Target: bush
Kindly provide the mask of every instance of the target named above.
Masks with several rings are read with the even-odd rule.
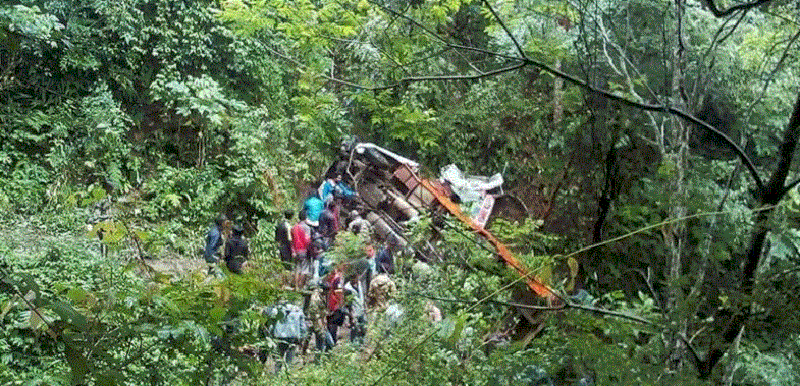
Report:
[[[43,167],[26,159],[16,163],[8,178],[0,178],[0,210],[4,207],[11,209],[22,214],[33,214],[38,212],[44,207],[47,200],[46,194],[48,187],[52,181],[52,173]]]

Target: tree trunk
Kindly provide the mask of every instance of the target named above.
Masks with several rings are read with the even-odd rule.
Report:
[[[765,186],[757,192],[758,203],[754,217],[754,225],[751,231],[750,243],[746,253],[739,284],[743,295],[748,296],[753,293],[756,273],[762,257],[765,241],[770,229],[769,219],[773,210],[793,185],[786,185],[786,179],[792,164],[800,135],[800,94],[798,94],[790,121],[785,133],[779,154],[778,166]],[[714,319],[718,321],[705,360],[699,361],[697,367],[700,379],[708,379],[719,361],[735,342],[739,332],[748,320],[750,311],[749,303],[732,309],[722,309],[717,312]]]
[[[738,351],[740,342],[744,331],[744,327],[742,327],[733,343],[731,348],[729,354],[730,361],[726,367],[722,382],[721,381],[722,386],[733,386],[734,374],[737,368],[738,360]]]
[[[666,276],[668,280],[668,290],[665,304],[667,310],[683,309],[679,305],[684,299],[683,288],[677,285],[680,277],[684,272],[683,261],[683,255],[686,238],[686,223],[682,220],[687,214],[687,197],[686,176],[690,127],[674,116],[669,119],[669,131],[670,143],[664,146],[670,149],[670,154],[662,154],[664,160],[672,162],[674,169],[669,186],[671,192],[669,213],[669,219],[680,220],[664,227],[663,232],[669,255]],[[684,80],[682,70],[684,59],[683,30],[683,9],[684,5],[682,0],[675,0],[677,22],[671,49],[672,65],[673,63],[670,96],[672,105],[682,105],[681,88]],[[686,335],[687,325],[687,315],[673,314],[676,324],[675,330],[671,331],[668,338],[669,358],[667,365],[670,371],[678,371],[682,368],[685,348],[682,337]]]
[[[553,87],[553,113],[552,120],[553,130],[557,131],[560,130],[561,122],[563,119],[563,79],[559,77],[555,77]],[[555,69],[560,71],[561,67],[561,63],[560,59],[556,59],[554,67]]]

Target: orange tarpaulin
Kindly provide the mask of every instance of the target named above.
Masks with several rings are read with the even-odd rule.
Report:
[[[428,180],[421,179],[412,173],[418,183],[432,194],[440,204],[461,221],[469,226],[472,230],[486,238],[495,248],[505,263],[517,271],[517,273],[524,277],[529,288],[540,297],[550,297],[553,293],[548,287],[538,281],[529,273],[527,268],[518,260],[512,254],[505,245],[484,228],[478,224],[470,217],[463,213],[459,205],[450,200],[448,196],[441,191]]]

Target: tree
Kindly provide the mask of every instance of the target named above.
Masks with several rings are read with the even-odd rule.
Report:
[[[363,5],[357,7],[362,29],[346,30],[359,44],[376,51],[369,66],[352,59],[346,70],[317,72],[319,81],[347,95],[354,92],[373,117],[381,115],[386,102],[370,103],[373,94],[384,95],[391,89],[396,102],[418,100],[427,83],[459,89],[467,95],[499,85],[491,79],[512,80],[532,71],[557,77],[582,90],[586,106],[628,123],[621,129],[614,129],[600,120],[595,122],[610,132],[605,147],[607,181],[614,179],[616,153],[624,150],[624,141],[650,143],[658,149],[661,171],[668,179],[667,205],[648,205],[656,211],[665,210],[661,238],[670,256],[657,256],[650,261],[665,270],[656,275],[666,283],[652,288],[654,297],[663,299],[662,307],[666,320],[676,322],[678,327],[667,327],[673,362],[670,368],[679,369],[687,355],[701,380],[711,377],[724,354],[730,350],[743,328],[772,318],[765,316],[780,310],[780,304],[758,296],[766,278],[762,273],[770,270],[766,240],[772,226],[770,215],[797,183],[789,181],[797,139],[796,115],[800,105],[773,107],[760,103],[765,95],[781,95],[781,101],[798,92],[788,82],[797,65],[786,60],[795,52],[796,20],[776,16],[773,10],[789,10],[792,6],[782,2],[758,1],[736,4],[722,10],[712,1],[702,2],[710,13],[694,3],[678,0],[665,9],[663,2],[641,1],[627,3],[542,1],[459,3],[421,2],[402,6],[389,2],[373,2],[367,11]],[[724,225],[710,225],[726,221],[716,214],[713,221],[690,221],[693,196],[710,187],[720,195],[717,202],[720,211],[742,210],[727,199],[731,188],[735,188],[737,206],[751,190],[752,225],[747,242],[734,241],[728,244],[734,257],[730,263],[713,261],[710,241],[699,243],[694,235],[708,230],[704,240],[715,240],[731,229]],[[691,145],[696,137],[711,138],[740,160],[750,188],[739,186],[738,166],[728,170],[728,188],[717,189],[720,180],[703,176],[701,170],[715,162],[692,154]],[[721,118],[703,112],[716,101],[710,88],[731,85],[738,93],[715,92],[736,101],[742,127],[718,126]],[[488,44],[455,33],[459,13],[478,6],[490,39]],[[773,68],[747,67],[720,54],[743,45],[759,53]],[[769,111],[770,128],[783,113],[783,137],[776,142],[766,138],[763,112]],[[770,32],[773,47],[746,42],[757,33],[752,28]],[[572,59],[553,54],[566,42],[566,52],[573,53],[570,43],[577,43],[585,56]],[[279,6],[270,3],[249,9],[256,15],[270,15]],[[323,30],[310,28],[298,34],[328,39],[325,29],[335,29],[326,23]],[[382,39],[371,40],[367,26],[381,25]],[[555,37],[555,23],[571,25],[571,33]],[[720,292],[713,289],[715,281],[734,283]],[[609,213],[612,194],[603,194]],[[776,82],[781,91],[765,92]],[[632,18],[641,22],[631,34]],[[325,14],[326,4],[311,8]],[[302,42],[297,36],[286,32],[286,38]],[[694,349],[696,336],[704,349]],[[583,71],[581,76],[571,75],[568,70]],[[766,75],[766,81],[754,79],[753,75]],[[637,124],[645,125],[649,130],[635,130]],[[409,129],[413,134],[415,121],[409,121]],[[780,30],[784,24],[792,27],[788,32]],[[304,71],[313,71],[312,65],[303,65]],[[424,130],[418,135],[424,138],[431,136]],[[414,138],[409,132],[399,138]],[[620,190],[609,185],[605,191]],[[602,99],[604,108],[595,108]]]

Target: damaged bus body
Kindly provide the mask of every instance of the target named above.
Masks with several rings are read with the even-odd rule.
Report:
[[[486,227],[496,216],[512,220],[523,220],[527,215],[527,210],[520,200],[503,192],[502,187],[503,179],[501,173],[490,177],[471,176],[465,175],[453,164],[443,168],[440,179],[426,179],[419,176],[420,165],[414,161],[374,144],[351,141],[344,141],[340,148],[340,157],[327,171],[325,177],[330,178],[338,175],[355,190],[358,202],[378,237],[401,248],[410,248],[423,260],[440,259],[434,247],[428,242],[423,246],[411,246],[404,235],[404,222],[417,218],[422,210],[429,213],[447,212],[493,245],[500,259],[519,274],[529,290],[541,298],[550,298],[552,294],[550,289],[538,281]]]

